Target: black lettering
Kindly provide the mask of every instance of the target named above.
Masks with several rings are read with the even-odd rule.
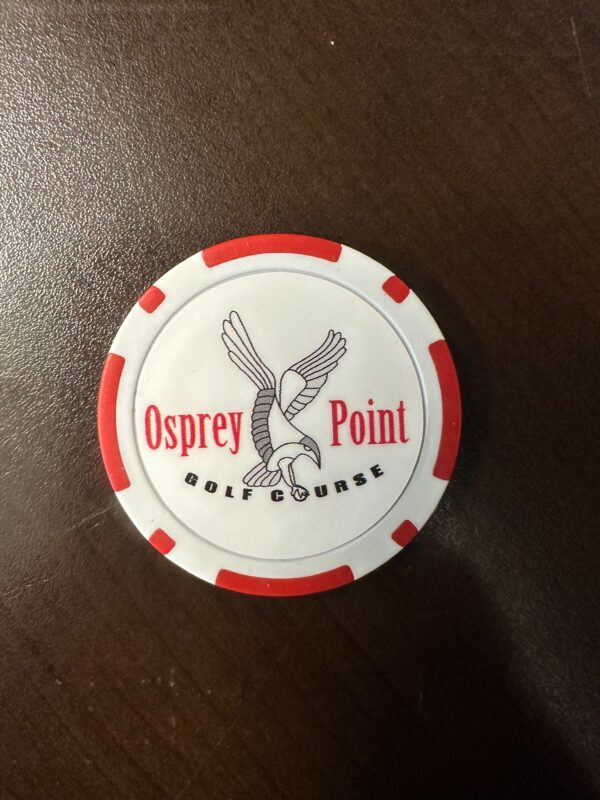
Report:
[[[252,488],[244,488],[243,490],[242,499],[244,500],[248,500],[252,493]]]
[[[324,484],[320,486],[315,486],[315,493],[316,497],[323,497],[327,496],[328,490],[327,485]]]
[[[337,493],[344,491],[344,492],[348,490],[347,482],[343,480],[339,480],[335,482],[335,488]]]
[[[194,473],[190,472],[186,475],[185,480],[185,482],[192,486],[196,485],[198,481],[198,477],[199,476]]]
[[[229,486],[228,486],[226,488],[225,496],[230,498],[234,498],[233,491],[233,487]]]
[[[374,465],[371,467],[371,471],[374,477],[377,478],[383,475],[384,474],[383,470],[378,466],[380,465]]]
[[[213,481],[207,481],[204,487],[205,491],[209,493],[215,493],[218,487],[218,485]]]
[[[359,473],[353,476],[354,483],[355,481],[356,486],[361,486],[365,484],[366,484],[367,480],[363,473]]]
[[[284,498],[283,492],[280,490],[276,489],[271,491],[271,499],[275,502],[279,502],[283,500]]]

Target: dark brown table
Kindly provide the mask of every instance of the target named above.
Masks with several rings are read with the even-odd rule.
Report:
[[[595,3],[533,2],[164,2],[5,0],[0,7],[1,243],[0,781],[2,798],[115,798],[339,800],[393,798],[588,798],[600,791],[599,578],[597,371],[600,252],[600,9]],[[432,310],[453,349],[463,390],[465,426],[455,478],[427,529],[399,557],[368,577],[330,594],[278,601],[238,595],[213,588],[183,572],[150,548],[125,517],[104,476],[95,433],[96,394],[105,353],[122,319],[138,296],[169,267],[211,243],[256,232],[299,232],[348,243],[396,270]]]

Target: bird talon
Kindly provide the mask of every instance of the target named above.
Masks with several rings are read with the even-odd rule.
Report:
[[[304,501],[308,496],[309,492],[303,487],[299,486],[294,486],[292,490],[292,497],[296,500],[300,502]]]

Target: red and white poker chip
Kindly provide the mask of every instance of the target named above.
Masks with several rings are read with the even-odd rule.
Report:
[[[173,268],[143,294],[120,328],[106,361],[99,392],[98,427],[102,456],[111,485],[133,523],[158,551],[188,571],[217,586],[252,594],[282,596],[307,594],[341,586],[373,570],[406,546],[431,516],[451,476],[459,443],[461,411],[457,377],[448,347],[429,311],[400,279],[372,259],[348,247],[313,237],[277,234],[246,237],[210,247]]]

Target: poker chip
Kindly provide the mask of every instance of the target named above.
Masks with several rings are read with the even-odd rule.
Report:
[[[107,358],[99,389],[98,424],[100,446],[109,481],[127,515],[156,550],[179,566],[216,586],[251,594],[281,596],[309,594],[345,585],[378,567],[408,545],[434,511],[451,477],[460,437],[460,395],[451,353],[431,314],[400,278],[367,256],[345,245],[305,235],[256,235],[211,246],[171,269],[141,296],[118,331]]]

